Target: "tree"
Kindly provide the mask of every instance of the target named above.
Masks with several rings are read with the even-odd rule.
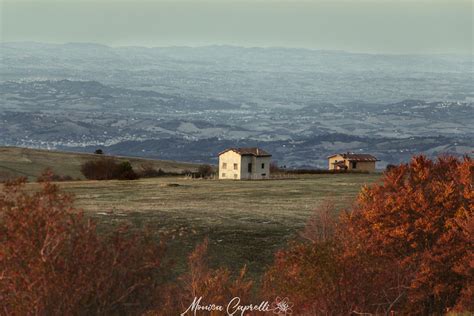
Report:
[[[118,163],[112,158],[105,157],[95,160],[91,160],[86,162],[81,165],[81,171],[84,176],[88,179],[93,180],[103,180],[114,179],[116,176],[116,172]]]
[[[163,277],[168,272],[163,270],[162,261],[165,249],[164,244],[159,242],[149,233],[145,231],[134,233],[123,227],[114,231],[109,235],[98,235],[94,222],[85,219],[81,212],[74,208],[72,196],[61,192],[58,187],[48,182],[44,182],[40,191],[32,193],[24,188],[24,180],[17,180],[5,184],[0,195],[0,290],[1,313],[8,315],[71,315],[140,314],[154,304],[153,297],[160,293]]]
[[[102,155],[103,154],[103,150],[101,149],[96,149],[94,153],[98,155]]]
[[[118,162],[113,158],[106,157],[98,159],[87,161],[81,165],[81,171],[84,176],[88,179],[95,180],[107,180],[114,179],[127,180],[131,180],[138,179],[138,175],[134,171],[132,166],[129,161]]]
[[[209,267],[209,259],[208,252],[209,242],[206,238],[202,243],[198,244],[194,250],[188,257],[188,271],[182,275],[172,284],[168,284],[165,290],[168,295],[163,295],[156,300],[158,308],[153,310],[148,311],[147,315],[178,315],[186,311],[188,307],[193,301],[194,298],[203,297],[202,305],[214,304],[226,307],[230,300],[235,297],[239,297],[242,305],[251,303],[250,297],[252,295],[253,283],[246,275],[246,267],[244,266],[237,275],[233,276],[231,272],[226,268],[222,268],[213,269]],[[214,311],[212,312],[198,312],[197,315],[227,315],[225,312]],[[185,315],[194,315],[193,311],[188,311]],[[234,315],[240,315],[239,310]],[[248,312],[244,315],[250,315]]]
[[[214,173],[213,167],[212,166],[207,164],[204,164],[199,166],[197,174],[202,178],[207,178],[211,177]]]
[[[271,162],[270,167],[270,171],[272,174],[281,173],[284,171],[281,167],[280,168],[277,162]]]
[[[462,229],[459,233],[461,239],[466,244],[466,253],[454,265],[453,270],[467,280],[466,285],[462,289],[460,295],[456,303],[455,310],[460,312],[467,311],[474,311],[474,279],[473,281],[474,273],[474,249],[473,245],[474,233],[474,216],[458,222]]]
[[[37,182],[44,182],[57,181],[55,182],[64,181],[72,181],[73,179],[71,176],[67,175],[62,176],[54,173],[51,168],[46,168],[37,178]]]
[[[463,311],[473,311],[472,300],[474,291],[472,283],[473,267],[473,244],[472,233],[474,205],[474,194],[472,188],[472,174],[473,162],[468,158],[461,160],[451,157],[441,157],[435,162],[423,156],[417,156],[408,164],[404,164],[391,169],[384,174],[382,182],[363,189],[354,207],[349,212],[344,212],[333,227],[328,219],[311,220],[303,235],[307,240],[293,242],[289,247],[277,253],[274,264],[267,273],[264,280],[264,294],[288,295],[299,309],[300,314],[330,313],[345,314],[356,312],[373,313],[387,313],[395,311],[405,314],[442,314],[453,308]],[[321,227],[325,227],[323,235]]]
[[[119,163],[116,168],[115,175],[114,177],[118,179],[125,180],[133,180],[138,179],[138,175],[134,172],[133,168],[129,161],[125,161],[120,163]]]
[[[453,157],[441,157],[436,161],[432,161],[423,156],[417,156],[408,164],[402,165],[386,173],[382,184],[377,184],[369,188],[365,188],[359,196],[357,208],[351,215],[348,222],[358,239],[363,242],[367,252],[385,258],[396,261],[403,274],[410,277],[404,285],[406,289],[406,303],[405,312],[426,314],[441,313],[454,306],[460,294],[460,290],[466,287],[468,280],[454,269],[454,264],[466,255],[466,244],[461,236],[464,229],[459,223],[472,217],[474,210],[473,205],[474,195],[469,171],[473,163],[468,157],[461,161]]]
[[[138,173],[139,177],[144,178],[150,178],[163,176],[167,174],[167,173],[160,168],[159,169],[155,169],[154,165],[150,162],[145,163],[141,164]]]
[[[333,203],[325,203],[315,211],[300,236],[304,239],[291,241],[285,249],[277,251],[273,265],[266,272],[263,279],[262,295],[266,300],[277,296],[288,297],[293,306],[293,312],[298,315],[348,315],[357,312],[364,312],[383,313],[392,301],[392,293],[387,293],[384,289],[386,282],[390,282],[392,277],[389,269],[390,263],[380,258],[375,257],[358,250],[352,243],[351,233],[335,215],[335,208]]]
[[[386,169],[387,172],[397,167],[396,165],[392,164],[387,164]]]

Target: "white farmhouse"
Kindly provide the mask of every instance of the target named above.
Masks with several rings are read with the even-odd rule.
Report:
[[[254,147],[250,148],[229,148],[219,154],[219,179],[232,179],[236,180],[243,179],[266,179],[270,177],[270,172],[271,154],[261,149]]]

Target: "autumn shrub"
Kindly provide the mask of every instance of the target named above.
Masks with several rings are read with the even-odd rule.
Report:
[[[48,182],[43,183],[40,191],[30,192],[24,188],[24,181],[20,180],[4,184],[0,199],[0,315],[108,315],[112,314],[137,315],[150,308],[155,302],[151,299],[158,293],[166,271],[163,267],[164,244],[157,242],[155,237],[146,232],[133,233],[123,227],[108,235],[98,235],[94,222],[84,218],[83,214],[75,209],[72,204],[72,197],[59,191],[58,187]]]
[[[60,175],[53,172],[50,168],[46,168],[37,178],[37,182],[48,182],[55,181],[53,182],[69,181],[73,181],[72,177],[68,175]]]
[[[453,270],[466,279],[466,283],[461,290],[460,295],[456,302],[455,311],[463,312],[464,311],[474,311],[474,249],[473,245],[474,233],[474,217],[467,218],[469,219],[458,221],[462,228],[460,235],[461,240],[466,244],[466,253],[454,263]]]
[[[10,172],[6,171],[0,170],[0,183],[3,183],[9,180],[12,180],[16,178],[17,176]]]
[[[188,271],[182,275],[173,283],[168,284],[164,289],[165,294],[156,299],[159,307],[146,313],[149,315],[178,315],[187,311],[186,315],[227,315],[226,313],[215,311],[211,313],[207,311],[198,311],[196,314],[192,311],[188,309],[195,299],[199,300],[202,297],[201,305],[215,304],[216,305],[226,306],[232,298],[239,297],[242,304],[251,302],[253,285],[253,281],[248,278],[246,274],[246,267],[242,268],[238,275],[234,275],[226,268],[222,267],[215,269],[209,267],[209,262],[208,250],[209,242],[207,238],[200,244],[195,249],[188,257]]]
[[[388,172],[383,179],[383,183],[364,189],[359,196],[357,209],[350,215],[349,222],[359,240],[363,243],[369,253],[396,261],[403,275],[411,275],[403,286],[406,287],[404,312],[429,314],[442,313],[455,305],[460,297],[461,291],[469,285],[469,279],[454,270],[456,262],[466,256],[466,252],[472,245],[472,241],[466,243],[465,228],[461,223],[471,219],[474,210],[473,203],[474,194],[472,188],[470,169],[474,163],[468,157],[461,161],[453,157],[440,157],[436,162],[421,156],[412,159],[411,163],[402,165]]]
[[[150,178],[164,176],[167,174],[161,168],[157,169],[154,167],[152,163],[145,163],[141,164],[137,172],[140,178]]]
[[[442,314],[454,308],[460,311],[473,311],[472,302],[473,243],[472,236],[473,197],[471,172],[473,163],[468,157],[462,160],[451,157],[441,157],[436,162],[419,155],[409,163],[392,168],[385,173],[381,182],[363,189],[352,209],[342,214],[337,222],[332,222],[320,214],[320,220],[311,219],[302,237],[313,236],[303,241],[296,241],[276,254],[273,266],[269,268],[264,278],[263,295],[287,295],[295,304],[295,310],[302,315],[364,313],[385,314],[392,311],[404,314]],[[326,227],[324,234],[320,228]]]
[[[126,180],[134,180],[139,178],[139,176],[133,169],[132,165],[128,161],[118,162],[115,158],[105,157],[99,159],[87,161],[81,165],[81,171],[84,176],[88,179],[93,180],[109,180],[113,179]]]
[[[392,164],[387,164],[385,170],[387,172],[388,172],[393,169],[397,167],[396,165]]]
[[[197,171],[196,176],[200,178],[208,178],[214,175],[214,169],[211,165],[205,164],[199,166]]]
[[[340,222],[334,214],[334,204],[326,204],[317,209],[300,235],[303,239],[290,242],[287,248],[277,251],[273,265],[266,271],[263,282],[262,296],[267,299],[278,296],[287,297],[293,304],[293,311],[298,315],[347,315],[357,312],[371,311],[375,313],[384,312],[384,307],[389,306],[389,293],[382,294],[380,289],[390,276],[385,271],[389,263],[382,259],[370,255],[353,247],[351,236],[341,228]],[[379,276],[379,280],[371,280],[376,272]]]

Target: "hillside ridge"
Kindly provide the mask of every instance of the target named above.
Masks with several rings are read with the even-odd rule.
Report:
[[[122,161],[128,160],[134,168],[138,168],[143,164],[150,164],[156,169],[161,169],[167,172],[181,172],[185,170],[195,171],[199,165],[194,163],[136,157],[116,155],[99,155],[91,153],[73,152],[69,151],[53,150],[8,146],[0,146],[0,180],[22,176],[26,176],[30,180],[36,179],[46,168],[50,168],[56,173],[63,176],[70,176],[75,179],[85,179],[80,171],[80,165],[89,160],[93,160],[105,157],[110,157]]]

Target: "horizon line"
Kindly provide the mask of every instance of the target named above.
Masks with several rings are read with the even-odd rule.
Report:
[[[40,44],[61,46],[70,45],[81,45],[100,46],[113,49],[128,48],[158,49],[175,48],[185,48],[194,49],[215,47],[228,48],[260,49],[298,50],[318,52],[324,52],[345,53],[367,55],[382,55],[405,56],[418,56],[429,55],[438,56],[442,55],[463,56],[474,56],[474,52],[469,53],[451,52],[404,52],[406,53],[398,52],[379,52],[357,51],[338,49],[313,48],[293,46],[274,46],[270,45],[268,46],[242,45],[221,43],[197,45],[151,45],[153,46],[145,45],[114,45],[95,42],[82,41],[62,42],[48,42],[28,40],[12,41],[4,41],[0,40],[0,45],[17,44]]]

